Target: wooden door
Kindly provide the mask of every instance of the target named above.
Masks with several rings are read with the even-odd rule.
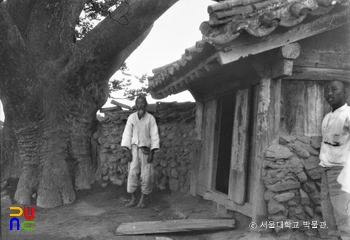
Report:
[[[229,190],[228,195],[230,199],[239,204],[244,204],[246,199],[247,177],[247,172],[249,141],[249,120],[250,94],[251,94],[249,89],[245,89],[237,91],[236,98],[235,111],[233,125],[233,137],[232,142],[231,161],[229,181]]]

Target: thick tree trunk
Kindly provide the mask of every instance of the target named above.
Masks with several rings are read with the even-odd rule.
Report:
[[[77,43],[74,38],[74,28],[86,0],[9,0],[5,2],[0,1],[0,98],[3,104],[6,119],[0,138],[1,173],[7,177],[20,177],[14,199],[20,204],[30,204],[33,193],[37,193],[37,206],[48,208],[70,203],[75,199],[75,189],[89,189],[92,182],[96,164],[92,162],[90,141],[93,131],[96,111],[104,104],[108,96],[108,80],[127,58],[139,45],[149,33],[154,21],[177,0],[129,0],[128,26],[120,25],[116,20],[124,14],[126,10],[119,6],[112,14],[112,18],[108,17]]]

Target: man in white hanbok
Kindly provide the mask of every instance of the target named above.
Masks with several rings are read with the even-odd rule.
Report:
[[[337,180],[342,170],[350,159],[350,108],[345,101],[348,96],[347,90],[344,83],[339,81],[331,81],[325,88],[325,99],[332,106],[332,111],[326,115],[322,123],[322,142],[320,154],[320,164],[323,170],[321,188],[321,203],[323,220],[327,222],[327,226],[330,230],[330,235],[334,235],[346,239],[350,240],[350,193],[344,190],[344,188]],[[342,182],[350,180],[348,176],[343,175],[340,180]]]
[[[129,116],[122,137],[121,146],[125,149],[127,157],[129,161],[129,170],[127,184],[127,192],[131,194],[132,199],[127,205],[127,207],[132,207],[137,205],[137,207],[142,208],[146,207],[149,202],[149,196],[153,189],[154,183],[153,175],[154,171],[153,164],[153,160],[154,152],[159,149],[159,138],[158,129],[155,118],[146,111],[148,104],[145,97],[139,96],[136,100],[136,105],[137,111]],[[141,184],[141,198],[138,204],[134,193]]]

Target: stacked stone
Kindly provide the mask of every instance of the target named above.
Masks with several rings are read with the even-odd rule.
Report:
[[[321,137],[291,136],[281,136],[279,140],[279,144],[272,145],[266,150],[264,164],[263,177],[267,190],[264,197],[268,204],[269,219],[277,222],[284,221],[299,222],[298,230],[306,230],[309,235],[316,235],[318,229],[322,235],[322,228],[318,228],[305,227],[307,220],[311,225],[312,221],[317,221],[318,225],[322,221],[320,192],[321,170],[319,166],[319,151],[321,144]]]
[[[126,121],[131,111],[119,111],[117,112],[106,112],[103,120],[102,118],[102,123],[98,127],[98,131],[93,134],[93,138],[98,142],[98,153],[99,171],[101,175],[103,187],[107,186],[109,179],[112,183],[120,186],[124,183],[127,172],[127,161],[125,153],[120,145],[122,136]]]
[[[195,111],[195,103],[160,103],[157,107],[157,112],[153,114],[157,121],[160,138],[160,150],[154,155],[155,181],[156,187],[162,190],[167,189],[185,192],[189,190],[190,173],[190,153],[192,149],[195,125],[194,121]],[[109,111],[105,112],[105,117],[100,118],[100,122],[97,132],[94,133],[93,139],[99,143],[97,147],[100,177],[102,178],[102,186],[105,187],[110,182],[119,186],[126,182],[128,171],[127,172],[128,165],[125,153],[120,145],[122,136],[128,116],[134,111],[127,111],[117,110],[115,111]]]
[[[194,122],[186,123],[182,121],[176,123],[172,122],[159,125],[159,130],[161,145],[161,149],[155,156],[154,162],[155,172],[155,180],[156,186],[160,189],[164,189],[168,188],[172,191],[178,191],[187,192],[189,189],[189,185],[190,177],[189,173],[191,166],[190,154],[192,150],[194,135]]]

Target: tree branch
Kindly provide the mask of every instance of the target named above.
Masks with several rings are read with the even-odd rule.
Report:
[[[9,14],[10,15],[21,34],[23,35],[26,29],[29,18],[34,5],[37,1],[38,0],[24,0],[26,1],[20,0],[8,0],[6,3],[6,8]]]
[[[88,57],[88,62],[93,60],[99,62],[110,61],[120,54],[121,52],[138,38],[167,10],[178,0],[127,0],[129,4],[121,4],[111,15],[111,17],[107,17],[86,35],[82,40],[77,43],[77,51],[84,52],[84,55]],[[126,25],[122,24],[124,23],[129,23]]]
[[[35,81],[34,68],[32,67],[27,55],[24,42],[18,29],[10,16],[3,6],[0,4],[0,82],[0,96],[2,100],[6,98],[6,102],[11,102],[16,109],[23,111],[26,105],[20,103],[26,102],[26,104],[36,100],[30,98],[31,95],[38,91]]]
[[[31,53],[37,56],[45,61],[50,60],[55,60],[63,56],[71,48],[74,43],[74,30],[80,14],[87,0],[57,0],[49,1],[38,1],[33,8],[28,24],[26,35],[26,40],[28,43],[28,48]],[[42,44],[37,44],[41,42]]]

